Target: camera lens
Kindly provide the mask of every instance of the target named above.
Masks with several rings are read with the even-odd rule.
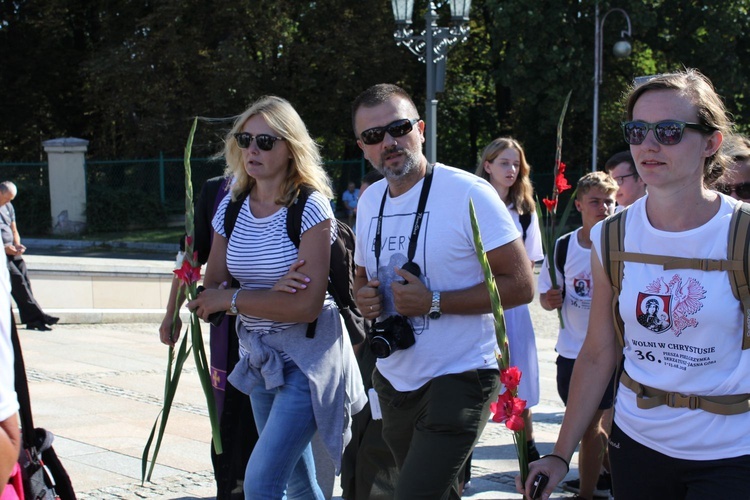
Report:
[[[392,352],[390,343],[386,339],[381,336],[376,336],[371,339],[370,343],[370,347],[372,352],[376,357],[380,359],[387,358]]]
[[[401,269],[406,271],[418,277],[421,275],[421,270],[419,266],[419,265],[412,261],[408,261],[403,265]]]

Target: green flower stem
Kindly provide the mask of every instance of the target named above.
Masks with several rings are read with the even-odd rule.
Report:
[[[486,284],[491,301],[497,342],[501,353],[497,360],[501,371],[509,368],[511,364],[506,328],[504,320],[504,313],[494,277],[484,249],[472,199],[470,200],[469,209],[476,253],[484,274]],[[525,433],[525,429],[514,431],[514,438],[520,470],[524,483],[528,475],[528,460]],[[514,397],[518,396],[516,388],[512,393]]]
[[[211,379],[210,366],[205,352],[199,317],[193,311],[190,322],[190,336],[191,348],[187,347],[188,332],[185,333],[176,356],[172,346],[169,350],[165,384],[163,407],[155,421],[142,455],[142,485],[146,480],[150,481],[164,434],[167,422],[184,364],[192,348],[197,371],[206,400],[215,452],[219,454],[223,452],[218,417]],[[184,257],[193,268],[201,266],[195,259],[193,248],[194,222],[193,187],[191,177],[191,152],[198,121],[197,116],[193,122],[185,149],[185,229],[186,237]],[[191,283],[187,286],[181,284],[177,296],[173,326],[179,311],[181,293],[185,293],[190,301],[197,297],[197,283]],[[155,435],[156,439],[150,466],[148,468],[149,454]],[[174,372],[171,371],[174,364]]]
[[[156,418],[142,455],[142,485],[146,480],[150,481],[161,444],[170,412],[184,363],[188,356],[190,350],[187,346],[187,330],[175,357],[174,348],[170,346],[168,356],[163,406]],[[159,429],[155,444],[150,466],[148,467],[148,458],[149,453],[157,427],[157,423]],[[174,363],[174,372],[172,372],[173,361]]]

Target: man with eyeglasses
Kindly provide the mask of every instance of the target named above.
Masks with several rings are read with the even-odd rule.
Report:
[[[615,180],[618,185],[618,190],[615,196],[617,204],[614,212],[618,212],[646,194],[647,187],[637,172],[633,158],[629,150],[614,154],[604,165],[604,170]]]
[[[461,170],[438,163],[430,166],[422,150],[425,123],[420,120],[412,99],[401,87],[380,83],[363,92],[353,103],[353,129],[366,159],[386,177],[369,187],[358,204],[355,291],[357,303],[367,319],[376,321],[369,342],[378,357],[372,380],[383,417],[383,438],[390,449],[399,470],[394,499],[430,498],[459,499],[459,474],[489,418],[489,405],[498,395],[498,370],[495,355],[496,342],[490,300],[475,251],[468,204],[473,203],[487,256],[505,308],[530,302],[533,296],[533,278],[519,233],[502,201],[487,181]],[[372,337],[380,334],[394,343],[389,349]]]
[[[732,162],[725,171],[721,178],[715,184],[715,189],[720,192],[741,201],[750,202],[750,139],[739,134],[735,134],[726,138],[722,146],[726,151],[728,155],[732,158]]]

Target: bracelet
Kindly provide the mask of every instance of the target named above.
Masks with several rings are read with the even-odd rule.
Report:
[[[565,464],[566,468],[566,474],[570,471],[569,467],[569,463],[562,457],[558,455],[554,454],[548,454],[541,458],[553,457],[561,461]]]

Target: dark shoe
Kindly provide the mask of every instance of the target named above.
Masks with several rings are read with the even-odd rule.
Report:
[[[51,326],[57,324],[60,318],[52,316],[45,314],[43,317],[43,322],[47,325]]]
[[[611,475],[606,472],[600,474],[593,495],[596,498],[609,498],[611,487]],[[561,487],[565,491],[571,492],[576,494],[580,493],[580,479],[575,479],[563,482]]]
[[[31,330],[46,331],[51,331],[52,329],[50,328],[41,321],[34,321],[36,322],[31,322],[26,325],[27,329]]]

